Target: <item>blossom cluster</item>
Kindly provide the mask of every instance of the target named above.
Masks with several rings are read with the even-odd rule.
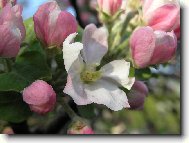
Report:
[[[87,25],[82,32],[82,35],[78,35],[78,24],[74,16],[68,12],[60,8],[56,1],[47,2],[39,7],[33,17],[34,29],[37,39],[44,48],[44,50],[54,50],[59,52],[52,53],[51,58],[57,54],[62,53],[64,66],[67,73],[67,82],[62,93],[69,95],[77,105],[85,105],[93,103],[105,105],[112,110],[117,111],[125,108],[136,109],[142,109],[146,97],[148,93],[148,89],[144,82],[140,81],[131,74],[131,69],[140,69],[155,65],[169,62],[175,55],[177,47],[177,43],[180,38],[180,6],[178,0],[136,0],[134,1],[128,0],[125,5],[125,0],[97,0],[98,7],[99,19],[103,26],[97,27],[93,24]],[[11,0],[0,0],[0,37],[1,41],[0,46],[0,57],[8,59],[15,58],[19,55],[24,40],[26,36],[26,31],[27,27],[24,26],[22,15],[22,6]],[[31,110],[39,114],[44,114],[53,110],[56,104],[57,92],[50,84],[51,82],[39,79],[24,88],[21,92],[23,96],[23,101],[28,104]],[[80,133],[85,134],[92,134],[94,133],[90,127],[82,123],[82,128],[78,129],[78,123],[67,132],[70,134]],[[74,42],[77,36],[81,36],[81,41]],[[139,7],[132,7],[134,5]],[[112,59],[110,57],[117,57]],[[125,37],[125,35],[130,35]]]

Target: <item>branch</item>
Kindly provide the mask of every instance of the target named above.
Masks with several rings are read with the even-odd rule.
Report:
[[[79,8],[77,4],[77,1],[75,0],[70,0],[71,5],[72,5],[75,10],[76,14],[76,18],[79,24],[82,28],[85,28],[85,26],[80,16],[80,13]]]

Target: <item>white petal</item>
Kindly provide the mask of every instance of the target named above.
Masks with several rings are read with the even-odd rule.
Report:
[[[129,78],[130,63],[125,61],[126,60],[115,60],[107,64],[101,68],[102,74],[102,78],[106,79],[107,80],[113,80],[111,81],[116,82],[129,90],[130,90],[133,84],[134,84],[135,78]]]
[[[78,63],[82,64],[82,61],[80,57],[80,52],[83,48],[83,44],[78,42],[72,43],[71,43],[74,39],[76,37],[77,33],[72,33],[74,34],[71,34],[67,37],[63,43],[63,56],[65,68],[67,72],[68,72],[73,63],[77,61],[79,57],[79,61]],[[78,65],[78,67],[82,67],[82,65]]]
[[[97,27],[93,24],[87,25],[84,31],[82,42],[83,42],[84,47],[82,51],[82,55],[84,60],[87,64],[88,65],[99,65],[102,58],[107,52],[108,50],[108,46],[107,39],[108,35],[106,30],[104,29],[106,28],[95,28]]]
[[[68,75],[66,87],[65,87],[63,92],[71,96],[76,104],[79,105],[84,105],[92,103],[88,98],[86,95],[85,91],[84,90],[82,82],[81,82],[79,77],[78,76],[74,77],[73,81],[71,77],[71,76]]]
[[[107,106],[109,108],[115,111],[117,111],[127,107],[128,108],[130,107],[127,97],[124,91],[120,90],[117,86],[117,85],[111,83],[104,80],[100,80],[96,82],[91,84],[87,84],[83,85],[86,87],[84,89],[89,99],[93,102],[99,104],[103,104]]]

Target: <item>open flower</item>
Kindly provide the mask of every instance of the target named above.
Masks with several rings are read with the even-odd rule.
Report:
[[[135,78],[129,78],[128,75],[129,75],[130,63],[123,60],[117,60],[113,61],[108,64],[104,65],[100,70],[96,70],[96,67],[99,66],[102,58],[108,51],[107,37],[107,33],[104,28],[97,28],[92,23],[85,28],[83,38],[83,44],[78,42],[71,43],[77,34],[74,33],[67,37],[63,44],[63,55],[65,67],[68,73],[67,83],[64,92],[72,97],[76,104],[80,105],[84,105],[92,103],[103,104],[115,111],[120,110],[123,108],[130,107],[127,97],[124,91],[119,88],[120,85],[130,90],[134,82]]]

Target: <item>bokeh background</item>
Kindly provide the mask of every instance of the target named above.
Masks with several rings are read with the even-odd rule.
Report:
[[[151,69],[154,73],[158,73],[158,77],[145,81],[149,89],[149,94],[145,101],[144,108],[143,110],[124,110],[117,112],[113,112],[107,109],[108,108],[103,108],[102,112],[95,118],[91,119],[91,123],[96,133],[103,134],[180,134],[181,130],[181,126],[180,95],[181,97],[180,90],[180,52],[181,48],[179,43],[175,60],[171,61],[169,66],[165,66],[161,65],[156,69]],[[96,0],[58,0],[63,3],[61,8],[68,11],[77,17],[78,23],[83,27],[90,23],[94,23],[99,26],[100,24],[95,7],[96,9]],[[18,0],[18,2],[24,6],[23,15],[24,19],[31,18],[41,4],[48,0]],[[54,113],[44,116],[35,116],[28,121],[29,126],[34,130],[37,128],[46,128],[46,126],[52,119],[57,118],[57,122],[60,122]],[[64,129],[59,129],[58,133],[65,133]],[[48,127],[55,130],[55,126],[54,129],[52,123],[52,127]],[[47,133],[56,133],[52,131]],[[41,129],[38,129],[39,134]]]

